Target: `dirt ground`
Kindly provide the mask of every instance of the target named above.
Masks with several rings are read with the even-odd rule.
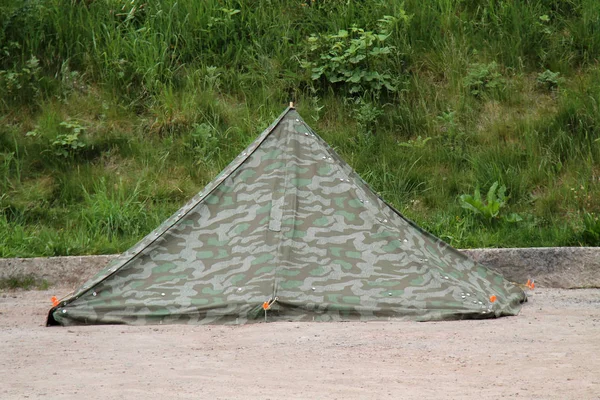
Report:
[[[68,290],[56,290],[0,292],[0,366],[3,372],[0,387],[0,399],[318,399],[484,399],[511,398],[534,399],[600,399],[600,289],[573,290],[535,289],[519,316],[491,320],[446,322],[264,323],[234,327],[218,326],[93,326],[68,328],[43,326],[52,294],[63,296]]]

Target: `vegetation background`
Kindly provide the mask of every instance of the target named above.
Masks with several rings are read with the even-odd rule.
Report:
[[[0,4],[0,257],[20,257],[115,253],[127,249],[199,191],[282,111],[289,100],[295,100],[300,113],[381,195],[418,224],[457,247],[600,245],[600,3],[596,0],[359,0],[213,0],[191,1],[157,0],[3,0]]]

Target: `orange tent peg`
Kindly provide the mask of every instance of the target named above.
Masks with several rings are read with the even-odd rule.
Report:
[[[530,279],[529,278],[526,284],[526,288],[527,287],[532,290],[535,288],[535,281]]]
[[[53,305],[53,306],[57,306],[59,305],[59,301],[56,296],[52,296],[51,299],[50,299]]]

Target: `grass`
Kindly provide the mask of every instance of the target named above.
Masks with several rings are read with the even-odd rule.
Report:
[[[29,290],[33,289],[42,290],[46,290],[51,286],[46,280],[38,278],[33,275],[20,275],[4,278],[0,278],[0,290],[13,290],[18,289]]]
[[[0,5],[0,257],[99,254],[125,251],[208,183],[283,110],[288,101],[294,100],[301,114],[377,191],[415,222],[457,247],[598,245],[590,217],[600,212],[600,5],[592,0],[508,2],[408,1],[240,0],[206,0],[201,2],[133,1],[9,0]],[[487,191],[495,182],[506,187],[507,199],[498,217],[487,221],[460,206],[460,195]],[[337,47],[335,37],[343,31],[354,32]],[[345,51],[343,66],[334,60],[338,49]],[[314,78],[313,68],[322,68],[331,74]],[[518,223],[505,221],[513,212],[522,218]],[[368,79],[385,76],[383,87]],[[313,48],[310,36],[321,41]]]

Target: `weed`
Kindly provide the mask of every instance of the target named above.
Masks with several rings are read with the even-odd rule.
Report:
[[[365,101],[364,99],[360,99],[357,106],[354,110],[354,114],[355,118],[363,133],[368,136],[369,135],[376,133],[377,120],[384,113],[383,109],[382,109],[375,104],[369,101]]]
[[[465,134],[464,130],[461,129],[458,124],[456,115],[456,111],[449,111],[442,112],[437,118],[438,122],[441,124],[442,138],[445,144],[449,146],[451,150],[456,151],[462,152],[464,145],[463,139]]]
[[[583,244],[591,246],[600,246],[600,216],[585,212],[583,216],[583,223],[584,225],[582,235]]]
[[[221,86],[221,77],[222,73],[217,66],[208,66],[205,68],[203,82],[204,80],[204,86],[207,90],[218,91]]]
[[[186,148],[190,151],[196,160],[196,164],[206,163],[217,155],[220,150],[219,145],[219,141],[215,133],[215,128],[205,122],[201,124],[194,124],[188,140],[184,144]]]
[[[487,222],[491,222],[499,218],[499,213],[506,205],[508,198],[505,194],[507,188],[503,185],[499,186],[498,182],[494,182],[489,189],[485,201],[481,196],[479,188],[476,188],[473,196],[466,194],[461,195],[459,198],[461,206],[465,209],[470,211],[474,214],[483,217]],[[523,219],[517,214],[514,213],[502,218],[507,222],[518,222]]]
[[[342,29],[335,34],[314,34],[309,37],[309,60],[302,63],[303,67],[310,70],[312,81],[318,81],[322,79],[333,85],[340,85],[351,95],[368,94],[378,98],[384,89],[394,93],[397,89],[396,80],[387,70],[391,53],[396,50],[393,46],[387,45],[386,42],[390,36],[389,27],[396,22],[394,17],[387,16],[380,20],[377,31],[366,30],[355,25],[348,30]]]
[[[35,56],[31,56],[26,62],[24,66],[6,70],[0,70],[0,93],[6,106],[8,101],[19,105],[38,98],[40,94],[39,82],[41,79],[41,69],[39,61]],[[10,54],[6,49],[5,53]]]
[[[399,142],[398,145],[401,146],[411,148],[424,148],[428,142],[432,139],[431,137],[421,138],[423,137],[419,136],[414,140],[409,140],[406,142]]]
[[[496,62],[492,62],[488,64],[475,63],[470,65],[466,76],[464,82],[465,87],[468,89],[473,96],[479,97],[485,94],[492,94],[504,88],[505,81],[498,69]]]
[[[17,275],[4,278],[0,278],[0,290],[14,290],[18,289],[29,290],[33,289],[40,290],[47,290],[50,286],[47,280],[39,278],[33,275]]]
[[[0,187],[4,190],[14,187],[10,178],[14,170],[18,171],[18,163],[19,161],[16,157],[15,152],[8,152],[4,153],[0,153]],[[2,192],[0,195],[0,200],[8,194]]]
[[[86,145],[81,136],[85,132],[85,128],[75,121],[64,121],[59,124],[61,129],[64,133],[58,134],[51,144],[55,155],[64,158],[72,158],[84,149]]]
[[[314,122],[318,122],[321,117],[321,111],[323,110],[324,106],[320,104],[320,98],[317,96],[311,96],[309,99],[312,113],[311,116]]]
[[[536,79],[537,85],[546,90],[554,90],[558,89],[559,85],[562,81],[562,79],[559,72],[553,72],[549,70],[545,70],[545,72],[539,73]]]

